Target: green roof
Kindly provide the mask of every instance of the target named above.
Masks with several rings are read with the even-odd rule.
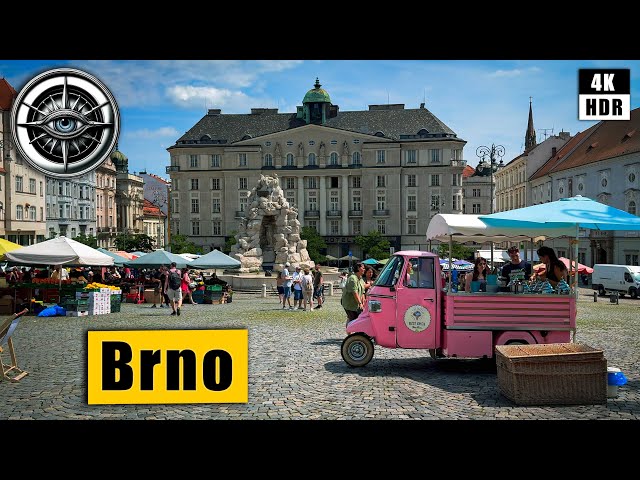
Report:
[[[327,91],[321,88],[318,78],[316,78],[316,82],[313,89],[309,90],[304,97],[303,104],[308,103],[331,103],[330,97]]]

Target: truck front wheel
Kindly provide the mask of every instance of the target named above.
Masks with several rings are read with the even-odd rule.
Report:
[[[630,288],[629,293],[629,294],[632,299],[636,299],[638,296],[638,292],[636,288]]]
[[[344,360],[347,364],[353,367],[361,367],[366,365],[372,359],[374,352],[374,347],[372,341],[365,335],[356,333],[350,335],[342,342],[341,353]]]

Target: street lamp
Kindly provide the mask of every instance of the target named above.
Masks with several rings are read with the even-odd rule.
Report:
[[[483,146],[479,146],[476,151],[476,154],[481,160],[478,166],[478,170],[482,173],[485,168],[489,168],[490,182],[491,189],[490,198],[490,214],[494,213],[494,176],[495,172],[503,167],[503,163],[502,158],[505,154],[505,147],[501,145],[496,145],[492,143],[491,147]],[[492,272],[494,267],[493,248],[493,242],[491,242],[491,266]],[[489,162],[487,165],[486,157],[489,156]],[[496,163],[496,157],[499,157],[499,163]]]
[[[437,215],[438,214],[440,213],[440,207],[444,207],[445,205],[444,201],[442,200],[441,202],[439,195],[434,199],[433,197],[430,205],[431,207],[431,212],[435,211]],[[432,242],[433,241],[429,240],[429,252],[434,253],[432,250]]]

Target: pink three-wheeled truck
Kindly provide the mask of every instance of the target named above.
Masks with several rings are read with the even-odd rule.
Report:
[[[571,334],[575,330],[576,300],[574,295],[542,294],[528,294],[504,292],[489,293],[483,292],[471,293],[446,291],[442,288],[440,263],[437,254],[421,251],[400,251],[392,256],[368,293],[364,311],[346,326],[348,335],[342,343],[341,354],[346,363],[354,367],[364,366],[373,358],[374,344],[390,348],[427,349],[432,357],[493,358],[496,345],[514,344],[561,343],[570,342]]]

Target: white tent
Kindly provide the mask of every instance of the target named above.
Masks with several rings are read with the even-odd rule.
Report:
[[[6,253],[5,257],[8,261],[21,265],[25,264],[44,265],[64,265],[77,266],[81,265],[94,266],[112,266],[114,263],[114,258],[86,245],[63,236],[60,236],[49,240],[11,251]]]

